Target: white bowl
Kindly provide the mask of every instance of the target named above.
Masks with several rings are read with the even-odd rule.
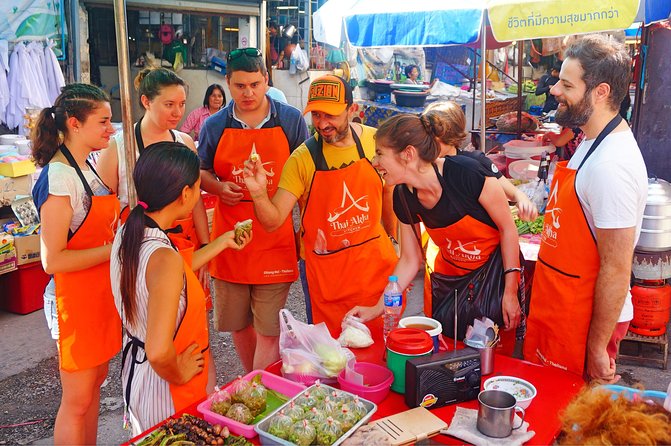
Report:
[[[519,406],[526,410],[535,396],[537,395],[537,391],[534,385],[523,379],[511,376],[495,376],[486,380],[483,387],[484,390],[500,390],[509,393],[515,397],[518,405]]]
[[[418,326],[433,327],[431,328],[422,328],[431,336],[438,336],[442,331],[442,324],[438,321],[434,319],[422,316],[412,316],[403,318],[399,322],[399,327],[404,328],[418,328]]]

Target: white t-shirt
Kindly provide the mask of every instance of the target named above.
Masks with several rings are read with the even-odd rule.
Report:
[[[576,179],[576,190],[590,228],[594,234],[594,227],[601,229],[636,228],[634,246],[637,242],[641,229],[642,220],[647,197],[647,170],[638,145],[631,131],[627,130],[608,135],[580,169]],[[568,168],[577,169],[596,139],[582,141],[568,164]],[[628,293],[618,322],[630,321],[633,317],[633,307],[630,293]]]
[[[73,213],[70,225],[71,232],[75,232],[82,223],[88,213],[91,205],[91,201],[75,169],[69,165],[59,162],[51,162],[44,168],[41,176],[37,183],[33,192],[35,201],[38,208],[45,202],[49,195],[69,197]],[[82,170],[83,175],[91,188],[94,195],[108,195],[110,192],[92,170]],[[46,176],[44,179],[42,175]]]

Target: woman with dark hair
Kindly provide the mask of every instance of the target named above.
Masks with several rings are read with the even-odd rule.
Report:
[[[174,413],[207,396],[214,386],[213,376],[207,372],[211,368],[206,309],[204,292],[192,270],[205,264],[224,249],[242,249],[251,239],[251,234],[244,236],[241,245],[236,244],[233,231],[228,231],[194,254],[193,264],[189,265],[177,251],[166,232],[175,220],[183,218],[190,213],[200,197],[200,164],[197,155],[183,144],[175,142],[161,142],[156,144],[139,159],[133,174],[138,201],[115,238],[112,247],[111,273],[114,299],[125,329],[122,371],[124,397],[134,436]]]
[[[422,82],[418,80],[420,75],[419,68],[417,65],[412,65],[412,64],[405,67],[404,71],[406,78],[405,83],[412,84],[421,84]]]
[[[33,190],[33,198],[39,212],[41,221],[42,264],[46,273],[55,275],[55,308],[46,308],[58,325],[58,346],[62,396],[54,427],[54,444],[96,444],[100,388],[107,375],[109,360],[118,353],[121,345],[121,323],[114,307],[109,272],[111,246],[119,215],[119,202],[86,160],[90,153],[107,147],[114,130],[111,124],[111,109],[108,95],[96,86],[85,84],[72,84],[64,87],[53,106],[42,110],[32,135],[32,157],[42,170]]]
[[[138,92],[140,104],[145,111],[144,115],[135,125],[135,137],[138,150],[135,155],[140,158],[149,146],[158,142],[172,141],[182,143],[196,152],[195,144],[190,136],[174,129],[183,117],[186,100],[185,82],[172,71],[162,68],[154,69],[148,68],[141,71],[135,79],[135,87]],[[119,131],[110,143],[109,149],[102,152],[97,164],[100,175],[118,196],[123,210],[128,206],[127,177],[123,136]],[[206,211],[201,199],[194,208],[193,214],[177,222],[172,226],[179,232],[173,232],[172,237],[181,239],[185,246],[192,246],[196,248],[209,242],[209,232]]]
[[[463,156],[439,157],[440,147],[436,139],[445,132],[443,120],[430,120],[426,116],[398,115],[385,121],[378,130],[376,136],[376,156],[372,162],[387,184],[396,185],[393,196],[395,213],[401,223],[401,256],[394,272],[402,289],[406,288],[415,276],[423,258],[418,234],[413,226],[422,222],[440,250],[431,279],[432,289],[433,316],[443,322],[444,332],[452,335],[452,330],[445,328],[454,322],[441,316],[452,309],[444,303],[455,294],[441,278],[459,279],[496,263],[501,294],[487,300],[501,304],[493,314],[483,314],[503,324],[505,330],[511,330],[519,324],[521,315],[518,293],[520,270],[518,235],[503,191],[491,173],[482,167],[478,161]],[[355,307],[350,313],[369,320],[382,314],[384,306],[382,297],[375,307]],[[463,338],[467,325],[474,322],[460,316],[458,323],[459,338]],[[471,289],[459,297],[460,312],[469,292],[480,292]]]
[[[214,114],[222,108],[226,102],[226,96],[223,87],[219,84],[212,84],[207,88],[203,102],[203,106],[192,111],[187,117],[185,121],[180,128],[181,131],[187,134],[194,133],[194,140],[198,140],[201,127],[207,118]]]

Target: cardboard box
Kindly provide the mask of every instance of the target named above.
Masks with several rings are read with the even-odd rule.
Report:
[[[0,163],[0,175],[7,177],[17,177],[26,175],[30,175],[36,171],[36,166],[32,160],[25,160],[9,163]]]
[[[17,269],[16,254],[15,248],[10,251],[6,253],[0,254],[0,275],[14,271]]]
[[[17,196],[24,195],[31,195],[32,179],[30,175],[23,175],[25,176],[0,178],[0,206],[6,206],[11,204],[15,200]]]
[[[39,234],[20,237],[15,235],[14,242],[16,253],[17,265],[22,265],[35,262],[40,260],[40,238]]]

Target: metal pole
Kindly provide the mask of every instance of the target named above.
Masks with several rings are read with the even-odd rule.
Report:
[[[136,205],[137,199],[132,173],[134,169],[136,161],[136,155],[131,102],[131,82],[128,41],[126,10],[125,0],[114,0],[115,25],[120,85],[120,94],[121,116],[123,127],[123,138],[125,150],[125,158],[128,195],[128,201],[130,209]]]
[[[481,125],[480,150],[486,153],[486,31],[487,13],[485,9],[483,16],[481,34],[481,61],[480,65],[481,75]]]
[[[268,38],[267,37],[267,4],[266,0],[262,0],[260,7],[260,19],[259,30],[260,34],[259,37],[259,41],[260,45],[258,47],[262,54],[266,56]]]
[[[518,84],[517,95],[518,99],[517,122],[517,139],[521,139],[522,129],[521,131],[522,101],[522,96],[523,74],[523,58],[524,41],[517,41],[518,47],[518,66],[517,64],[518,72]]]
[[[72,64],[73,78],[75,82],[81,82],[81,60],[79,40],[80,40],[79,4],[79,0],[70,0],[69,4],[70,8],[70,16],[71,18],[70,23],[71,27],[70,32],[70,39],[72,50],[71,52],[72,56]]]

